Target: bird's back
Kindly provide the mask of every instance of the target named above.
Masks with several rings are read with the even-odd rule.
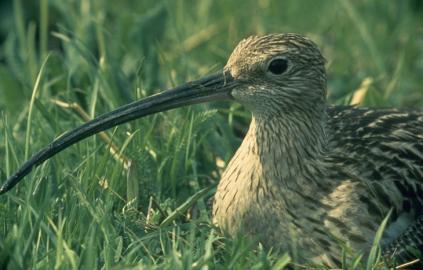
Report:
[[[332,106],[327,109],[328,117],[328,131],[331,135],[330,145],[333,154],[332,158],[338,162],[344,173],[351,178],[364,183],[371,192],[371,196],[363,197],[364,204],[367,208],[368,212],[376,216],[386,214],[386,209],[393,209],[390,228],[388,225],[383,244],[393,247],[392,243],[397,243],[399,238],[402,245],[394,246],[398,249],[405,245],[404,241],[415,241],[414,246],[423,246],[423,239],[416,238],[415,236],[423,233],[422,229],[409,233],[407,237],[415,238],[411,239],[401,238],[401,234],[407,233],[407,227],[412,228],[416,224],[423,221],[423,113],[421,112],[392,109],[376,109],[358,108],[350,106]]]
[[[343,157],[346,166],[356,169],[355,175],[364,179],[374,181],[403,181],[423,185],[423,113],[421,112],[392,109],[375,109],[359,108],[351,106],[330,106],[327,111],[328,115],[328,133],[331,134],[330,146],[335,153]],[[413,187],[404,187],[403,196],[408,196],[417,189]]]

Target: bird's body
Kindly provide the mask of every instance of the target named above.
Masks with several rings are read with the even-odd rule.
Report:
[[[325,129],[325,149],[317,155],[307,159],[307,149],[292,149],[295,140],[302,140],[301,130],[297,130],[292,134],[286,134],[279,121],[264,122],[254,119],[242,144],[228,166],[217,189],[213,213],[215,222],[232,235],[245,234],[260,241],[263,245],[285,251],[293,251],[297,248],[302,259],[311,258],[334,266],[339,265],[343,246],[348,246],[357,251],[368,251],[372,246],[374,236],[382,221],[392,208],[392,225],[398,218],[407,226],[392,226],[390,231],[383,236],[386,244],[395,239],[423,213],[423,114],[415,112],[403,112],[396,110],[374,110],[337,106],[328,108]],[[292,155],[294,150],[298,151],[298,155]]]
[[[299,259],[311,259],[335,266],[340,266],[342,246],[365,252],[369,250],[378,227],[392,208],[392,214],[382,243],[388,251],[402,251],[407,244],[419,248],[423,247],[422,211],[423,195],[423,113],[394,110],[366,109],[337,106],[333,107],[326,105],[326,80],[325,61],[316,45],[308,39],[298,34],[272,34],[247,38],[239,43],[221,72],[124,106],[103,115],[61,136],[32,157],[0,187],[0,194],[8,191],[36,166],[71,145],[98,132],[143,116],[185,105],[213,100],[233,100],[244,105],[252,112],[253,118],[247,135],[226,169],[218,186],[213,207],[213,218],[215,223],[231,235],[243,234],[258,240],[266,247],[298,254]]]

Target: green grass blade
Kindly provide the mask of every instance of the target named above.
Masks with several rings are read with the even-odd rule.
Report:
[[[25,160],[27,160],[29,156],[30,147],[31,133],[32,121],[33,107],[37,94],[39,90],[42,77],[47,63],[50,55],[47,55],[47,56],[42,64],[36,79],[32,92],[31,99],[29,105],[27,122],[27,126],[25,140],[25,152],[24,156]]]

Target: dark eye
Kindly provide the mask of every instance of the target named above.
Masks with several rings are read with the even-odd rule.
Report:
[[[288,62],[286,59],[280,58],[276,58],[270,62],[268,66],[268,70],[272,73],[276,75],[279,75],[283,73],[287,70],[288,66]]]

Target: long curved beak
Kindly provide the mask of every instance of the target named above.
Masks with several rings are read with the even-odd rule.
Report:
[[[64,134],[42,149],[23,164],[20,169],[8,178],[0,188],[0,194],[6,193],[22,180],[34,168],[61,151],[78,142],[92,135],[110,128],[127,122],[139,118],[156,113],[187,105],[211,101],[232,99],[231,90],[235,87],[236,82],[228,72],[221,71],[219,72],[185,84],[177,87],[120,107],[108,113],[103,114],[92,120]]]

